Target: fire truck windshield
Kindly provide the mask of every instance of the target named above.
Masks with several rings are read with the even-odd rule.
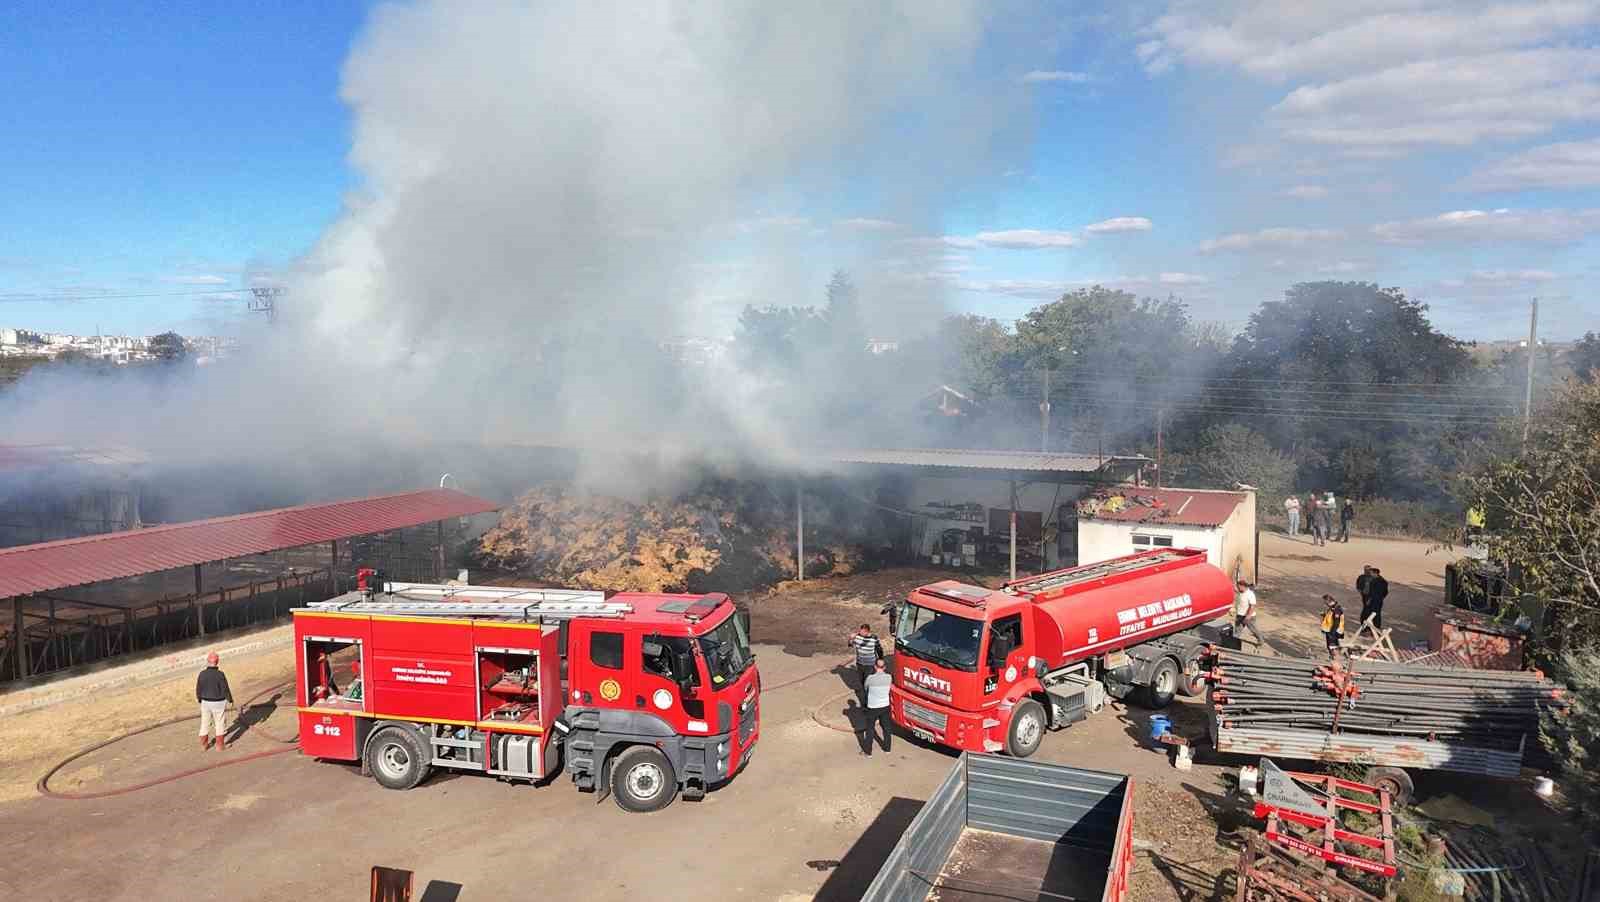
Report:
[[[939,665],[971,672],[976,672],[979,646],[984,622],[937,611],[908,602],[902,606],[898,619],[895,639],[896,650]]]
[[[730,616],[719,625],[698,639],[701,651],[705,659],[713,688],[719,688],[733,682],[752,664],[754,659],[750,650],[742,619],[738,616]]]

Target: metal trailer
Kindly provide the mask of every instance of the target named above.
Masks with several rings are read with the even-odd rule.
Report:
[[[936,898],[944,902],[987,901],[999,897],[1117,901],[1126,898],[1132,855],[1133,780],[1129,776],[965,751],[900,839],[862,897],[863,902],[907,902]]]
[[[1536,673],[1430,668],[1407,669],[1406,665],[1368,661],[1354,662],[1357,669],[1333,681],[1324,676],[1321,683],[1296,673],[1330,669],[1318,662],[1248,656],[1224,651],[1218,662],[1226,666],[1227,678],[1218,678],[1224,666],[1213,670],[1213,685],[1208,694],[1208,733],[1217,752],[1248,756],[1367,765],[1365,782],[1386,789],[1397,804],[1406,804],[1415,788],[1407,769],[1436,770],[1500,778],[1519,777],[1531,730],[1537,729],[1537,705],[1562,705],[1560,690]],[[1381,717],[1412,720],[1413,726],[1381,728],[1373,712],[1383,699],[1362,695],[1353,688],[1364,674],[1402,680],[1414,675],[1419,687],[1404,703],[1410,714],[1385,714]],[[1296,708],[1296,713],[1259,715],[1242,724],[1233,720],[1254,703],[1241,699],[1237,681],[1244,666],[1279,670],[1289,676],[1267,675],[1264,692],[1274,709]],[[1474,693],[1495,684],[1511,685],[1509,701],[1476,701]],[[1453,691],[1426,688],[1441,679],[1459,683]],[[1330,716],[1333,720],[1320,728],[1307,722],[1309,718]],[[1274,718],[1294,718],[1295,724],[1269,722]],[[1520,715],[1508,720],[1503,712],[1522,710]]]

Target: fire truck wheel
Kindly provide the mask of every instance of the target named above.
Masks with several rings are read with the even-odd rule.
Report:
[[[1155,666],[1145,687],[1145,699],[1149,708],[1157,710],[1164,708],[1171,703],[1183,679],[1181,669],[1178,662],[1169,657],[1163,657]]]
[[[1197,697],[1205,694],[1208,684],[1208,677],[1206,671],[1202,668],[1199,660],[1204,651],[1197,649],[1192,655],[1184,671],[1182,680],[1178,691],[1186,697]]]
[[[1006,750],[1012,757],[1023,758],[1031,756],[1041,744],[1047,723],[1043,707],[1035,700],[1028,698],[1019,701],[1014,708],[1008,730]]]
[[[1366,772],[1365,783],[1388,791],[1392,807],[1398,809],[1408,804],[1414,792],[1414,784],[1409,774],[1404,769],[1396,767],[1372,767]]]
[[[389,728],[372,737],[367,746],[366,756],[368,769],[379,783],[386,788],[402,790],[413,788],[425,778],[429,770],[429,765],[424,742],[413,730],[404,728]]]
[[[651,746],[633,746],[624,750],[613,759],[610,783],[618,806],[629,812],[642,813],[660,810],[671,804],[677,793],[677,781],[671,762],[663,752]]]

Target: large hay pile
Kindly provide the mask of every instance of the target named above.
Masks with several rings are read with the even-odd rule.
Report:
[[[552,484],[533,488],[503,512],[500,523],[481,538],[475,557],[478,566],[567,586],[628,591],[738,591],[792,577],[795,571],[793,495],[780,496],[766,482],[715,479],[679,496],[655,498],[640,503]],[[863,506],[837,494],[807,498],[807,576],[843,575],[863,566],[875,520]]]

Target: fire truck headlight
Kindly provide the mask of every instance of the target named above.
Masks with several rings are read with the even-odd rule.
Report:
[[[719,773],[725,771],[726,767],[726,762],[723,760],[718,760],[716,764],[716,768]]]
[[[715,749],[718,756],[725,756],[727,753],[727,742],[719,742]]]

